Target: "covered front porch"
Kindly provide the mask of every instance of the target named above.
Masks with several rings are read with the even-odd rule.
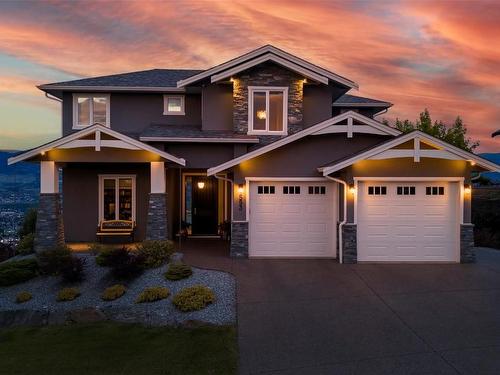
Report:
[[[185,160],[100,125],[95,125],[16,156],[8,160],[10,164],[23,160],[40,163],[41,181],[35,245],[36,252],[63,244],[96,242],[98,229],[103,222],[114,221],[131,223],[134,232],[132,238],[119,238],[114,243],[128,243],[146,240],[182,239],[192,236],[211,237],[216,238],[225,234],[230,237],[226,226],[230,213],[230,185],[227,180],[208,176],[201,170],[183,168]]]

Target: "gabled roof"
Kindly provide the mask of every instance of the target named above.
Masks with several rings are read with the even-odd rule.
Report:
[[[129,148],[142,150],[151,152],[167,160],[171,161],[180,165],[185,166],[186,163],[184,159],[176,157],[170,154],[160,150],[150,145],[144,143],[104,126],[96,124],[60,138],[37,147],[20,153],[8,159],[8,165],[10,165],[33,157],[57,147],[62,147],[89,135],[99,132],[99,139],[100,137],[101,133],[106,134],[130,146]],[[104,145],[106,141],[102,141]]]
[[[319,134],[325,134],[325,130],[329,127],[334,126],[338,126],[337,123],[347,120],[352,123],[352,118],[374,128],[378,131],[383,132],[388,135],[396,135],[401,134],[399,130],[390,127],[353,111],[349,111],[307,128],[292,135],[287,136],[272,143],[256,149],[241,156],[207,170],[207,174],[210,176],[258,156],[310,135]],[[361,125],[353,125],[357,127]]]
[[[358,88],[357,83],[323,68],[288,53],[271,45],[266,45],[233,59],[197,74],[191,77],[181,80],[177,83],[177,87],[184,87],[210,77],[212,82],[228,77],[232,74],[235,74],[257,64],[270,60],[306,76],[310,75],[313,79],[324,83],[330,80],[341,84],[350,88]]]
[[[163,142],[201,142],[224,143],[259,143],[258,137],[251,135],[234,133],[233,131],[213,130],[202,130],[199,126],[177,125],[169,125],[153,124],[147,128],[140,134],[139,139],[142,141],[146,141],[150,142],[154,141]]]
[[[359,161],[371,158],[394,147],[415,139],[429,142],[429,143],[438,147],[449,153],[456,155],[458,158],[475,162],[479,166],[488,170],[499,172],[500,170],[500,166],[477,155],[463,150],[420,131],[417,130],[412,132],[405,134],[399,136],[367,150],[359,153],[351,157],[333,162],[330,165],[318,168],[318,171],[322,172],[324,176],[326,176],[349,166]]]
[[[153,69],[151,70],[139,71],[117,74],[59,82],[41,85],[38,88],[45,91],[50,90],[89,90],[93,89],[106,90],[125,90],[140,89],[145,91],[158,90],[177,90],[177,81],[181,80],[201,72],[201,70],[175,69]]]
[[[379,100],[363,97],[345,94],[333,102],[332,106],[337,107],[382,107],[387,108],[392,106],[394,104]]]

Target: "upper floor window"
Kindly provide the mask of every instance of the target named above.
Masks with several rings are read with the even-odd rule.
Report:
[[[288,91],[288,87],[249,87],[248,124],[248,134],[287,134],[287,111]]]
[[[164,95],[164,115],[185,115],[185,99],[183,95]]]
[[[73,94],[73,129],[80,129],[97,123],[109,127],[110,121],[110,94]]]

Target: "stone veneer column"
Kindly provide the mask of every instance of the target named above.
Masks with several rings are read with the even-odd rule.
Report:
[[[352,224],[346,223],[342,228],[342,238],[343,244],[342,248],[343,252],[343,263],[348,264],[353,264],[357,263],[357,224]]]
[[[39,201],[37,213],[36,228],[34,243],[34,248],[36,252],[52,249],[56,247],[64,244],[64,231],[62,214],[61,209],[61,197],[59,193],[41,193],[39,197]]]
[[[166,181],[164,162],[150,162],[150,179],[151,191],[149,195],[148,214],[146,232],[146,240],[165,240],[168,238],[167,217]]]
[[[474,245],[474,225],[469,223],[467,224],[461,224],[460,229],[460,263],[475,263],[476,259]]]
[[[236,258],[248,258],[248,222],[232,222],[231,229],[231,237],[230,252],[230,256]]]
[[[165,240],[168,238],[167,219],[167,201],[165,193],[150,193],[149,195],[148,216],[147,221],[146,236],[146,240]]]

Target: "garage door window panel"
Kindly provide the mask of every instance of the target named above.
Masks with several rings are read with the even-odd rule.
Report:
[[[416,193],[416,187],[414,186],[397,186],[397,195],[415,195]]]
[[[275,194],[275,186],[269,185],[266,185],[262,186],[258,186],[258,194]]]
[[[426,195],[443,195],[445,194],[445,190],[443,186],[427,186],[426,189]]]
[[[368,186],[368,195],[387,195],[387,187],[385,186]]]

